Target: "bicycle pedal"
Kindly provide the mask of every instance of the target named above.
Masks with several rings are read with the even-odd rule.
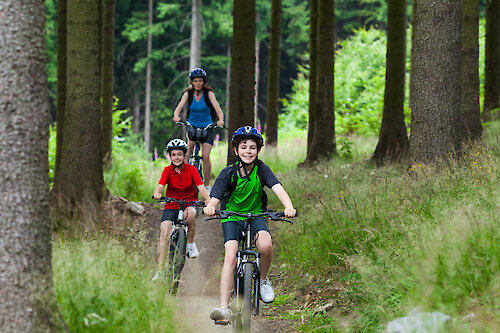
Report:
[[[217,320],[213,321],[216,323],[214,324],[221,325],[225,326],[229,324],[231,322],[227,319],[222,319],[224,320]]]

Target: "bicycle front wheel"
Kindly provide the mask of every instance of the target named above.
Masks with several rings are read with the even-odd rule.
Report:
[[[252,299],[253,301],[252,293],[253,287],[252,289],[253,276],[252,271],[253,273],[253,267],[252,263],[245,263],[243,266],[243,298],[241,314],[242,328],[242,332],[250,332],[252,312]]]
[[[186,233],[184,229],[177,229],[172,235],[170,244],[169,263],[170,263],[169,272],[170,278],[169,278],[171,294],[175,295],[177,292],[181,274],[183,268],[185,263],[187,238]]]

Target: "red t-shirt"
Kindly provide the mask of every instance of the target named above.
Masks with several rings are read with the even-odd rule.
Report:
[[[174,170],[174,166],[172,165],[165,167],[162,173],[159,183],[160,184],[167,187],[165,195],[166,197],[170,197],[179,200],[190,201],[194,201],[198,200],[197,186],[204,184],[197,170],[194,166],[185,163],[180,173]],[[174,203],[166,203],[164,209],[180,209],[179,204],[172,202]]]

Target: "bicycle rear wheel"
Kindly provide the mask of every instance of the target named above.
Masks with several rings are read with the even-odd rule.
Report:
[[[171,237],[170,245],[169,262],[170,265],[169,270],[169,278],[168,280],[171,294],[175,295],[177,292],[181,273],[185,263],[186,251],[186,245],[187,239],[185,230],[181,228],[174,231]]]

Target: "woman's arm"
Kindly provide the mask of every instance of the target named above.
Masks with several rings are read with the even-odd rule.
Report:
[[[291,218],[291,217],[295,217],[296,211],[293,206],[293,205],[289,196],[280,183],[276,184],[271,188],[276,195],[284,206],[285,208],[284,212],[286,217]]]
[[[174,122],[178,122],[181,120],[180,117],[180,113],[181,111],[188,99],[188,94],[189,93],[185,92],[182,97],[178,105],[177,106],[174,111],[173,120]]]
[[[222,127],[224,124],[223,113],[216,99],[215,94],[211,91],[209,91],[209,98],[212,104],[213,105],[219,119],[217,123],[217,125]]]

